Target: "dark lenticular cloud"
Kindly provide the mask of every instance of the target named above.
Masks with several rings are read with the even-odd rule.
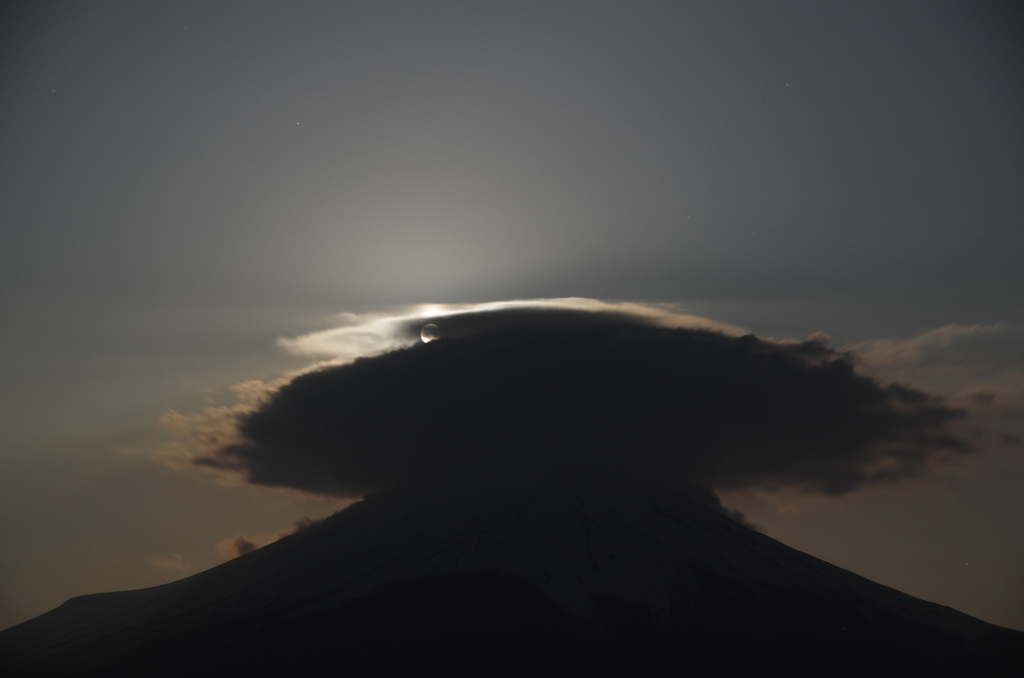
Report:
[[[728,488],[786,486],[830,494],[845,493],[865,485],[917,476],[938,458],[971,452],[970,446],[946,432],[947,423],[965,414],[918,390],[880,382],[855,373],[852,356],[831,349],[818,338],[801,343],[784,343],[706,330],[668,327],[645,315],[517,310],[477,312],[471,318],[423,317],[441,328],[442,338],[300,375],[276,391],[262,406],[238,418],[239,440],[194,460],[198,465],[241,472],[253,483],[337,496],[355,496],[399,484],[473,475],[608,466],[657,475],[663,479]]]

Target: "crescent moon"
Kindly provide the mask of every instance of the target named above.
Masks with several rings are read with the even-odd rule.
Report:
[[[436,325],[431,323],[425,325],[421,330],[420,337],[425,344],[438,339],[441,337],[440,328]]]

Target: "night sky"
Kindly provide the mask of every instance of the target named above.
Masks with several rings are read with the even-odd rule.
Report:
[[[722,501],[771,537],[871,579],[1000,625],[1024,630],[1024,185],[1024,22],[1011,1],[779,2],[276,2],[11,2],[0,18],[0,629],[41,613],[75,595],[161,584],[225,561],[239,544],[260,543],[345,505],[344,492],[245,481],[186,464],[196,429],[311,363],[393,348],[379,331],[394,316],[411,327],[481,303],[528,299],[575,298],[634,303],[629,312],[690,314],[737,337],[749,331],[783,348],[805,340],[855,354],[858,373],[914,387],[969,415],[956,432],[975,451],[897,478],[829,492],[816,485],[740,483],[711,478]],[[591,311],[601,305],[576,299],[556,306]]]

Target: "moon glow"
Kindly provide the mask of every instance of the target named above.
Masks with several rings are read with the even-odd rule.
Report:
[[[420,335],[423,342],[428,343],[440,338],[441,335],[440,330],[437,325],[430,323],[422,327]]]

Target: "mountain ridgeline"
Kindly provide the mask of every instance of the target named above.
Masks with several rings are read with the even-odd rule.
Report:
[[[374,495],[301,532],[187,579],[148,589],[77,597],[41,616],[0,633],[0,666],[8,676],[167,675],[270,676],[352,672],[357,675],[566,675],[609,676],[749,675],[769,668],[807,676],[917,675],[1018,675],[1024,664],[1024,635],[906,595],[796,551],[729,518],[722,511],[670,488],[608,475],[552,474],[548,476],[458,483]]]

